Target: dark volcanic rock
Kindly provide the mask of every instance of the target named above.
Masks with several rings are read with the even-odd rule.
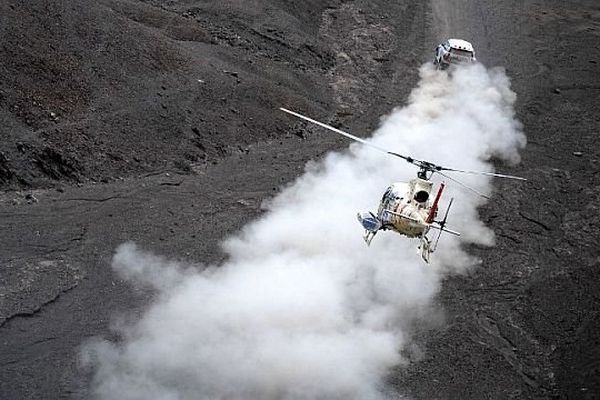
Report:
[[[33,162],[45,175],[54,180],[77,180],[82,171],[78,161],[73,157],[68,157],[53,148],[47,146],[38,151],[34,156]]]
[[[78,160],[80,168],[77,172],[82,179],[106,176],[123,176],[179,164],[187,157],[205,162],[216,160],[236,148],[280,134],[275,106],[289,102],[307,102],[301,98],[327,98],[326,89],[321,83],[323,76],[334,64],[328,45],[318,35],[320,9],[325,6],[315,4],[305,15],[293,13],[300,7],[274,2],[246,15],[245,4],[236,9],[217,3],[189,7],[161,2],[91,1],[75,3],[47,0],[33,5],[11,0],[0,5],[2,44],[0,51],[0,124],[3,138],[0,148],[13,162],[12,174],[34,187],[47,186],[50,181],[73,175],[38,162],[32,165],[25,154],[15,151],[15,143],[26,140],[34,154],[46,154],[46,147],[60,148],[63,159]],[[236,109],[225,118],[219,118],[228,109]],[[192,125],[199,133],[189,134]],[[134,156],[141,162],[128,162]]]
[[[8,160],[4,153],[0,153],[0,183],[3,184],[7,184],[13,180],[14,176],[14,175],[10,168],[8,164]]]

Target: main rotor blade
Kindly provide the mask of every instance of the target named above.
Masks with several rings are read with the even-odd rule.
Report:
[[[489,198],[489,197],[466,185],[461,182],[442,173],[441,171],[445,171],[488,176],[526,181],[527,179],[522,177],[510,175],[489,172],[469,171],[443,167],[427,161],[419,160],[397,153],[389,151],[370,142],[346,132],[293,111],[280,107],[280,110],[334,132],[358,142],[366,145],[384,153],[401,158],[410,163],[417,166],[421,169],[440,174],[455,182],[473,192],[485,198]]]
[[[437,173],[467,189],[468,190],[484,198],[489,199],[490,199],[490,197],[467,185],[456,179],[455,179],[448,175],[440,171],[436,171]]]
[[[469,174],[473,174],[503,178],[519,180],[527,181],[527,179],[522,177],[504,174],[494,173],[490,172],[472,171],[468,171],[449,168],[443,167],[442,166],[440,170],[455,172]]]
[[[292,115],[320,126],[334,132],[371,147],[381,152],[401,158],[411,163],[413,163],[414,160],[410,157],[405,156],[394,152],[391,152],[374,144],[370,142],[336,128],[303,115],[298,113],[281,107],[280,110]]]

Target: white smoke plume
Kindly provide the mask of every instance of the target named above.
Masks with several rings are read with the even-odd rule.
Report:
[[[493,244],[493,234],[478,218],[477,208],[483,200],[449,183],[451,195],[457,197],[448,223],[463,233],[460,239],[444,235],[429,267],[416,254],[417,241],[381,231],[368,249],[362,240],[362,229],[354,217],[358,210],[376,210],[381,194],[391,181],[406,181],[417,172],[411,165],[355,143],[346,154],[330,153],[323,162],[309,165],[305,174],[271,202],[267,213],[224,244],[229,261],[202,271],[172,263],[127,244],[118,247],[112,266],[132,283],[150,285],[158,291],[158,297],[136,324],[120,328],[121,342],[98,341],[85,347],[83,359],[95,369],[93,392],[99,399],[221,399],[225,400],[272,399],[382,399],[384,380],[389,368],[402,362],[400,351],[408,342],[407,331],[416,320],[426,320],[443,275],[466,269],[475,261],[461,249],[461,243]],[[412,92],[408,105],[391,113],[371,138],[380,147],[458,169],[492,171],[490,156],[517,163],[519,150],[526,142],[512,111],[515,98],[504,72],[477,65],[456,71],[451,77],[428,66],[421,67],[419,86]],[[463,175],[455,177],[488,194],[492,189],[489,177]]]

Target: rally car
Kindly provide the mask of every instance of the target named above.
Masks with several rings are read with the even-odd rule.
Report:
[[[435,58],[433,62],[437,69],[447,69],[450,65],[467,64],[476,62],[475,52],[471,43],[461,39],[450,39],[437,46],[435,53]]]

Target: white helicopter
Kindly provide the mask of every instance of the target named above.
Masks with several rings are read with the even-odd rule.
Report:
[[[400,182],[391,184],[385,192],[380,202],[377,214],[370,212],[357,214],[358,219],[365,231],[363,238],[369,246],[378,231],[383,230],[391,230],[410,238],[418,238],[420,242],[417,251],[425,262],[429,263],[431,254],[436,250],[442,232],[446,232],[460,237],[459,232],[446,228],[447,217],[454,198],[451,199],[442,220],[436,220],[438,212],[438,206],[445,184],[441,183],[432,202],[430,194],[433,188],[433,183],[430,179],[435,172],[480,196],[489,198],[482,193],[447,175],[445,171],[489,176],[520,180],[527,180],[521,177],[487,172],[467,171],[440,166],[430,162],[417,159],[387,150],[365,140],[338,129],[295,112],[284,108],[279,108],[284,112],[315,124],[385,153],[402,159],[418,167],[417,177],[410,180],[408,184]],[[431,229],[439,231],[434,242],[427,235]]]

